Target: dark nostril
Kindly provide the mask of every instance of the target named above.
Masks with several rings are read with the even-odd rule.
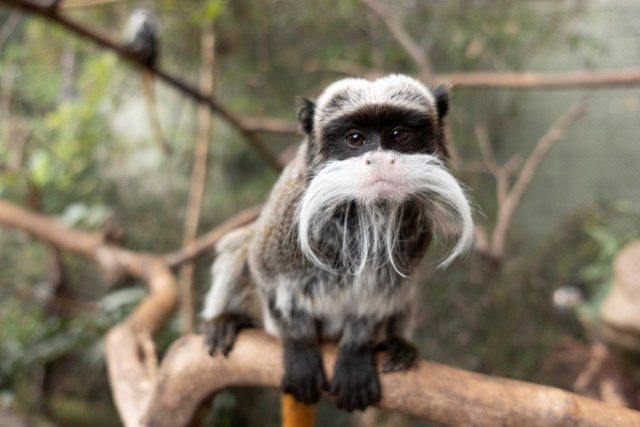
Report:
[[[366,159],[368,160],[365,161],[367,165],[370,165],[372,163],[371,160]]]
[[[395,163],[395,159],[391,159],[390,163],[393,164]]]

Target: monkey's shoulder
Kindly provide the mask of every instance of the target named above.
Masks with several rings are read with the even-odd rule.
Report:
[[[254,265],[269,270],[283,264],[292,268],[301,262],[301,256],[297,243],[296,214],[300,201],[304,195],[307,179],[306,156],[306,148],[303,144],[294,158],[285,168],[275,184],[255,225],[254,234],[250,250]]]

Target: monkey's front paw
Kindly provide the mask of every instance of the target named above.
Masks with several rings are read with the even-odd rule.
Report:
[[[238,333],[242,329],[255,326],[254,321],[248,316],[242,314],[226,313],[218,316],[212,319],[206,320],[202,325],[203,332],[205,336],[206,343],[209,349],[209,354],[213,357],[219,350],[226,358],[232,348]]]
[[[282,381],[282,389],[284,393],[290,394],[298,401],[307,404],[317,403],[320,397],[322,391],[327,390],[327,381],[320,353],[314,344],[304,343],[285,343],[284,354],[284,362],[285,372]]]
[[[381,397],[381,391],[377,373],[375,367],[373,350],[365,348],[341,348],[338,355],[331,384],[330,391],[336,398],[337,407],[350,411],[357,409],[363,410],[367,407],[378,402]]]
[[[417,360],[418,352],[415,346],[409,342],[399,337],[390,337],[384,344],[384,348],[386,349],[386,353],[383,364],[383,372],[394,372],[407,370],[414,366]]]

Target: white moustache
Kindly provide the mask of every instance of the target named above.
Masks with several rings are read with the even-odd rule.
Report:
[[[367,266],[379,267],[383,262],[389,262],[398,273],[405,275],[399,270],[395,253],[403,205],[409,198],[417,202],[433,229],[439,229],[446,233],[452,230],[457,234],[457,240],[450,253],[438,266],[445,267],[471,247],[473,242],[473,218],[470,204],[461,185],[448,171],[439,158],[425,154],[404,154],[387,151],[375,151],[354,158],[326,162],[311,181],[298,209],[298,233],[301,250],[315,265],[328,271],[333,270],[317,253],[314,247],[322,237],[322,230],[334,217],[337,209],[355,200],[359,225],[357,230],[349,230],[357,241],[355,253],[354,247],[344,234],[341,256],[352,274],[361,274]],[[378,259],[381,252],[387,254],[385,261]]]

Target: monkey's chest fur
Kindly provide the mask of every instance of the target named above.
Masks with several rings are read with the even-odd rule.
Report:
[[[383,261],[387,253],[371,253],[371,262],[355,274],[348,262],[344,263],[344,246],[356,247],[363,237],[354,234],[357,217],[353,206],[337,211],[334,219],[322,229],[317,241],[319,254],[332,266],[331,272],[317,266],[304,256],[299,248],[296,221],[296,212],[304,191],[304,175],[298,170],[295,161],[284,172],[274,189],[256,225],[257,229],[249,248],[249,266],[263,303],[263,318],[266,330],[278,334],[270,327],[269,314],[280,313],[286,318],[296,318],[296,312],[303,311],[305,315],[310,315],[320,323],[323,338],[334,339],[340,335],[344,322],[350,318],[367,317],[383,320],[412,306],[413,292],[408,277],[424,254],[431,239],[431,233],[424,218],[410,202],[406,205],[398,224],[398,238],[393,248],[402,265],[394,267],[391,263]]]

